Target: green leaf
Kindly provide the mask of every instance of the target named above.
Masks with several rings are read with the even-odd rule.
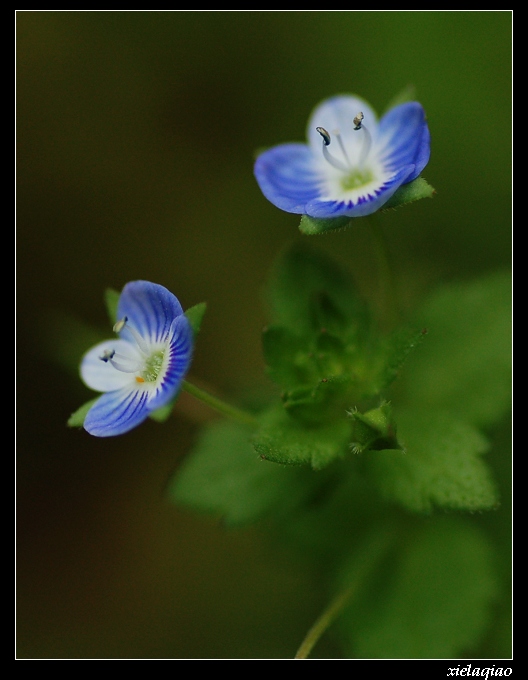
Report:
[[[283,251],[276,261],[272,270],[268,292],[273,321],[289,328],[298,335],[317,333],[323,328],[336,335],[342,333],[346,328],[349,333],[369,326],[370,321],[367,309],[357,291],[352,278],[336,260],[304,243],[297,243]]]
[[[336,459],[341,458],[347,453],[351,436],[351,427],[344,413],[342,418],[328,422],[324,425],[310,426],[289,416],[282,406],[273,408],[261,417],[261,426],[253,438],[254,447],[261,457],[267,460],[288,465],[296,465],[309,464],[316,470],[322,469]]]
[[[423,342],[426,334],[426,329],[418,331],[404,327],[394,332],[386,338],[381,337],[379,341],[380,347],[378,354],[378,366],[374,373],[371,383],[372,394],[376,394],[387,388],[397,378],[404,363],[411,352]]]
[[[459,658],[479,642],[491,622],[493,604],[498,594],[498,585],[493,566],[494,555],[485,537],[478,528],[458,518],[434,518],[413,535],[407,537],[387,558],[381,568],[372,571],[369,578],[357,588],[357,595],[344,612],[338,623],[346,658],[446,659]],[[355,556],[342,572],[338,588],[343,589],[356,578],[358,562],[363,558],[360,554]]]
[[[87,414],[90,409],[95,403],[99,397],[96,397],[86,403],[75,411],[68,419],[67,424],[70,427],[82,427]]]
[[[118,318],[118,305],[120,297],[120,293],[111,288],[107,288],[104,295],[104,299],[110,321],[112,328],[116,322]]]
[[[428,513],[436,506],[447,509],[475,511],[493,508],[498,504],[497,490],[488,466],[480,456],[489,449],[488,442],[481,433],[472,426],[448,413],[414,410],[397,415],[398,440],[404,451],[386,450],[368,453],[367,472],[372,482],[378,486],[381,494],[386,500],[394,501],[415,512]]]
[[[252,430],[230,421],[219,421],[203,429],[196,445],[171,480],[168,490],[168,496],[173,502],[192,509],[221,517],[227,525],[249,524],[268,514],[288,514],[313,488],[317,476],[308,469],[275,465],[261,459],[256,453],[250,442]]]
[[[414,202],[423,198],[432,198],[437,191],[421,176],[408,183],[401,186],[385,204],[380,208],[378,212],[396,208],[406,204]],[[351,218],[347,217],[325,218],[314,218],[307,215],[302,215],[299,227],[300,231],[307,235],[316,235],[333,231],[343,230],[354,225],[355,220],[360,219],[359,217]]]
[[[264,329],[262,336],[263,354],[269,376],[278,384],[285,388],[289,388],[314,383],[318,377],[313,358],[313,348],[309,338],[301,336],[284,326],[273,324]]]
[[[190,308],[185,311],[185,315],[189,321],[191,325],[193,332],[195,336],[199,333],[204,315],[206,310],[207,304],[204,302],[197,304]]]
[[[511,274],[500,272],[469,282],[449,284],[436,291],[416,314],[416,319],[428,329],[427,341],[406,365],[402,383],[408,403],[432,410],[449,410],[475,425],[487,427],[501,420],[511,407],[512,351],[512,331],[511,327],[512,305]]]

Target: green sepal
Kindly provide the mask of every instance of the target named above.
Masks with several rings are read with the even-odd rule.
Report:
[[[391,99],[386,108],[382,116],[389,112],[392,108],[408,102],[416,100],[416,88],[413,84],[408,84],[396,95]]]
[[[432,198],[435,193],[435,189],[421,176],[410,182],[399,187],[393,195],[377,212],[396,208],[406,204],[414,202],[423,198]],[[307,215],[302,215],[299,227],[300,231],[307,235],[316,235],[332,231],[343,230],[352,226],[355,220],[360,218],[341,217],[331,218],[314,218]]]
[[[356,410],[348,412],[352,422],[352,436],[351,447],[354,453],[361,453],[368,449],[374,450],[393,449],[401,449],[396,438],[396,426],[392,417],[392,408],[388,402],[384,402],[378,408],[372,409],[362,414]]]
[[[166,421],[171,415],[174,407],[174,404],[178,397],[177,397],[169,403],[155,410],[150,412],[148,417],[156,422],[162,423]]]
[[[117,321],[118,305],[121,294],[114,289],[110,288],[106,288],[104,295],[104,301],[112,328]]]
[[[314,470],[322,469],[336,459],[344,457],[348,450],[351,427],[345,415],[341,418],[319,425],[309,426],[291,417],[281,406],[271,408],[267,413],[260,416],[260,426],[252,439],[255,450],[263,459],[287,465],[297,465],[310,464]]]
[[[76,410],[68,419],[67,424],[70,427],[82,427],[87,414],[90,409],[95,403],[99,397],[97,397],[87,402]]]
[[[416,201],[425,198],[432,198],[436,191],[423,177],[419,176],[413,181],[401,186],[393,195],[380,209],[382,211],[399,207]]]
[[[191,307],[185,311],[185,315],[189,321],[191,325],[193,331],[194,337],[198,334],[201,328],[202,321],[207,307],[207,303],[203,302],[195,305]]]

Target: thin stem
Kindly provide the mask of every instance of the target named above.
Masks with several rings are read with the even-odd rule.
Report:
[[[354,591],[354,586],[350,586],[343,591],[334,598],[326,609],[316,621],[310,629],[299,648],[294,658],[297,659],[306,659],[315,645],[322,635],[330,626],[344,608]]]
[[[401,312],[395,283],[389,257],[386,240],[381,227],[378,215],[374,214],[369,217],[368,221],[370,225],[378,270],[382,308],[388,324],[391,327],[397,326],[400,322]]]
[[[231,405],[212,395],[211,394],[187,381],[183,381],[182,388],[187,392],[204,403],[226,416],[235,420],[241,423],[255,427],[258,421],[254,416],[249,413]]]
[[[392,542],[394,534],[386,532],[370,537],[369,542],[358,551],[358,559],[352,570],[352,574],[349,585],[340,592],[330,603],[315,622],[308,632],[295,655],[294,659],[306,659],[315,645],[323,634],[337,618],[349,602],[353,595],[358,592],[364,578],[372,569],[378,560],[385,555]]]

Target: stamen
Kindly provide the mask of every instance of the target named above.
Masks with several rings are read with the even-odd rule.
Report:
[[[122,372],[129,373],[133,373],[141,371],[145,368],[145,363],[126,356],[114,352],[112,356],[109,360],[113,367]]]
[[[147,357],[150,355],[150,349],[143,339],[139,334],[133,327],[128,324],[128,317],[126,316],[121,320],[117,321],[113,328],[114,332],[119,333],[125,328],[130,332],[137,344],[142,353]]]
[[[316,127],[316,131],[322,136],[323,140],[323,155],[329,164],[335,168],[343,172],[348,172],[349,168],[338,160],[333,157],[329,152],[327,147],[330,145],[331,139],[330,135],[326,129],[321,127]],[[338,136],[339,141],[341,136]]]
[[[371,146],[372,139],[370,134],[368,130],[362,123],[364,116],[363,112],[360,112],[354,117],[353,122],[355,126],[353,130],[363,130],[363,135],[364,137],[358,162],[358,169],[362,171],[365,161],[369,154]]]

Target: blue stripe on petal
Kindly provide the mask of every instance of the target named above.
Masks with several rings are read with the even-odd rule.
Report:
[[[120,298],[118,308],[118,318],[120,319],[127,315],[130,325],[144,338],[153,342],[162,341],[167,337],[171,324],[175,317],[183,314],[183,310],[177,298],[163,286],[146,281],[132,281],[125,285]],[[131,336],[124,329],[123,336],[133,342]]]
[[[379,156],[388,170],[397,171],[403,166],[412,164],[416,165],[413,173],[406,181],[410,181],[419,175],[429,160],[430,150],[430,136],[423,108],[418,102],[409,102],[391,109],[381,120],[379,130]]]
[[[343,202],[331,201],[314,201],[307,206],[307,214],[314,218],[349,217],[361,217],[374,213],[382,207],[402,184],[406,182],[408,178],[414,170],[414,165],[407,165],[392,177],[375,190],[375,196],[370,193],[360,196],[354,204],[352,201]]]
[[[149,412],[146,407],[148,393],[144,390],[133,390],[125,388],[120,390],[109,392],[101,396],[87,414],[83,427],[92,435],[102,437],[116,436],[127,432],[137,426],[147,418]]]
[[[170,402],[176,395],[180,389],[181,383],[191,364],[193,348],[193,333],[192,328],[186,316],[182,315],[174,320],[170,330],[167,351],[169,355],[166,371],[156,386],[156,390],[150,393],[148,404],[149,410],[154,410]]]
[[[304,214],[306,204],[320,195],[320,176],[316,170],[313,154],[308,146],[304,144],[284,144],[272,148],[262,153],[255,162],[254,173],[261,190],[265,197],[278,208],[296,214]]]

